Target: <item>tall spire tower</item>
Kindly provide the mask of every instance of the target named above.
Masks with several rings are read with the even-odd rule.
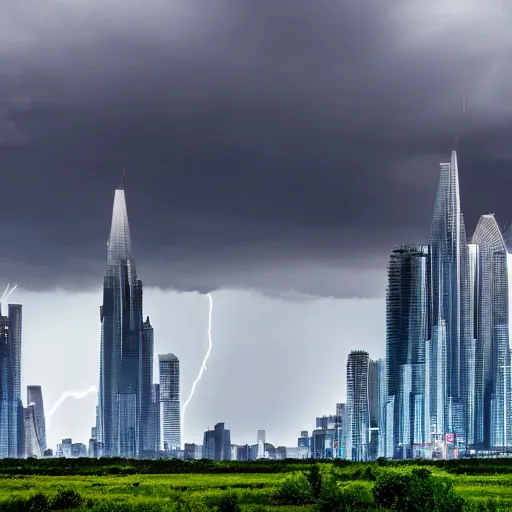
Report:
[[[433,354],[432,361],[441,362],[444,369],[432,368],[431,374],[440,377],[432,382],[435,393],[431,398],[431,416],[435,434],[452,433],[456,430],[461,430],[461,423],[464,423],[463,400],[464,390],[463,379],[468,317],[466,312],[468,301],[468,251],[464,221],[460,205],[458,166],[456,151],[452,151],[450,163],[440,163],[440,176],[433,216],[431,234],[432,323],[433,349],[440,353]]]
[[[98,440],[102,445],[102,455],[136,458],[144,451],[143,440],[141,433],[141,389],[151,388],[152,382],[144,381],[152,378],[150,372],[144,371],[148,362],[141,359],[150,359],[150,365],[153,359],[153,346],[144,347],[148,339],[143,334],[142,298],[143,292],[142,282],[138,280],[133,256],[130,232],[124,190],[118,188],[115,193],[110,234],[107,245],[107,266],[104,279],[103,304],[100,309],[101,330],[100,379],[98,398],[99,411],[97,429]]]

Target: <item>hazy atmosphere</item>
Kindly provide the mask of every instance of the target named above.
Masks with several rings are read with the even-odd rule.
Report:
[[[501,224],[512,217],[510,204],[512,115],[511,69],[512,7],[500,0],[358,1],[260,0],[256,1],[92,0],[0,0],[0,171],[2,191],[2,242],[0,252],[0,282],[19,284],[10,301],[23,304],[23,384],[42,384],[46,409],[66,390],[82,390],[98,385],[101,293],[114,192],[123,174],[137,273],[145,285],[144,316],[149,315],[155,330],[155,353],[173,352],[181,359],[182,403],[186,399],[207,347],[208,292],[213,292],[213,352],[187,415],[182,436],[185,442],[201,442],[203,430],[221,420],[231,429],[233,442],[256,442],[256,429],[265,428],[270,443],[294,445],[301,429],[311,429],[316,415],[333,412],[333,404],[345,399],[346,359],[351,348],[367,349],[373,358],[385,356],[385,297],[387,259],[394,244],[428,241],[440,161],[448,160],[457,138],[462,208],[470,236],[481,214],[493,212]],[[48,439],[51,448],[65,436],[87,443],[95,417],[96,395],[67,401],[53,419]]]

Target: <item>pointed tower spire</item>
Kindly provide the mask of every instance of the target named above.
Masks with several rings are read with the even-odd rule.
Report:
[[[126,204],[124,190],[118,188],[115,192],[110,235],[107,246],[108,258],[108,264],[115,264],[122,260],[132,259],[132,246]]]

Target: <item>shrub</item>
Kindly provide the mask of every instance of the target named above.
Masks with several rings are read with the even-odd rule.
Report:
[[[372,492],[376,505],[386,509],[399,510],[407,510],[404,508],[398,508],[398,502],[401,496],[405,496],[408,492],[411,482],[411,478],[407,475],[391,471],[383,474],[378,478],[372,490]]]
[[[82,496],[76,491],[71,489],[67,489],[63,490],[59,490],[56,496],[52,499],[51,504],[51,510],[68,510],[73,509],[80,508],[83,502]]]
[[[273,493],[273,497],[276,502],[281,505],[302,505],[314,502],[314,496],[312,487],[309,480],[303,472],[297,472],[287,475],[284,479],[275,489]]]
[[[364,510],[373,507],[373,502],[372,495],[369,489],[362,484],[355,483],[342,486],[332,477],[325,479],[318,501],[318,507],[321,512],[339,512],[360,510]]]
[[[392,471],[385,473],[379,477],[372,491],[376,505],[400,512],[422,512],[426,510],[434,510],[438,512],[462,512],[464,508],[464,499],[456,495],[451,482],[441,479],[432,477],[431,471],[425,468],[412,470],[411,474],[396,473]]]
[[[15,498],[1,504],[0,505],[0,512],[50,512],[50,505],[47,496],[41,493],[38,493],[25,499],[21,498]]]
[[[307,476],[309,482],[311,486],[314,498],[318,499],[321,491],[322,485],[322,477],[319,466],[316,464],[311,467],[311,468]]]
[[[225,493],[221,498],[218,507],[218,512],[241,512],[241,507],[240,507],[238,495],[235,493]]]
[[[434,495],[433,500],[436,512],[463,512],[464,508],[465,500],[454,492],[452,482],[436,478],[438,479],[434,479]]]

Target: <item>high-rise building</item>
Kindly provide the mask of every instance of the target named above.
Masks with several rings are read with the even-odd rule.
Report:
[[[465,226],[460,204],[457,155],[453,150],[450,162],[440,164],[440,175],[433,215],[430,246],[431,252],[431,277],[432,289],[431,298],[432,324],[431,361],[434,365],[430,371],[431,382],[430,405],[431,427],[436,435],[456,434],[458,439],[465,439],[465,432],[457,432],[455,427],[465,423],[462,419],[452,415],[463,414],[469,390],[465,388],[465,374],[467,362],[467,351],[471,344],[469,337],[469,257]]]
[[[27,405],[34,404],[35,406],[35,415],[36,427],[41,449],[43,453],[47,449],[46,440],[46,436],[45,417],[43,399],[41,386],[29,385],[27,388]]]
[[[230,430],[226,429],[224,423],[219,423],[215,425],[214,430],[207,430],[204,434],[202,457],[206,459],[217,460],[231,460],[232,451],[231,448],[231,443]]]
[[[427,442],[430,430],[425,392],[426,385],[425,376],[425,353],[427,341],[430,337],[429,298],[429,253],[428,246],[404,245],[394,249],[391,254],[388,269],[388,283],[386,299],[386,360],[387,396],[395,397],[393,428],[394,439],[392,451],[397,458],[408,458],[413,456],[413,445],[422,445]],[[386,452],[392,449],[388,446]]]
[[[22,306],[17,304],[8,304],[8,316],[2,316],[0,309],[0,458],[15,458],[24,457],[25,447],[24,437],[25,431],[24,410],[21,398],[21,352],[22,330]]]
[[[39,430],[37,422],[37,411],[35,403],[30,403],[24,410],[25,447],[25,453],[26,457],[33,457],[38,458],[42,457],[44,450],[42,450],[39,434]]]
[[[177,451],[181,449],[181,430],[180,407],[180,371],[178,358],[173,354],[167,354],[163,355],[159,355],[160,389],[161,418],[162,438],[165,452]]]
[[[140,434],[139,438],[141,456],[154,457],[154,449],[156,442],[154,437],[155,433],[152,423],[151,409],[152,399],[153,375],[154,347],[154,333],[148,316],[143,324],[142,341],[139,363],[139,373],[140,377],[139,386],[139,400]]]
[[[489,448],[512,446],[512,418],[510,378],[509,315],[507,248],[499,227],[493,215],[483,215],[480,219],[471,242],[478,245],[478,283],[477,324],[475,373],[477,402],[476,427],[478,444]]]
[[[143,445],[146,440],[144,430],[146,418],[140,418],[150,400],[151,382],[148,361],[153,359],[151,352],[152,336],[148,335],[149,331],[143,327],[142,302],[143,287],[141,282],[137,277],[132,248],[124,190],[118,189],[115,193],[110,234],[107,245],[107,263],[103,288],[103,304],[100,309],[101,331],[100,373],[98,399],[99,410],[97,429],[98,442],[102,445],[102,456],[116,456],[135,458],[146,451]],[[147,404],[142,404],[142,399],[146,400]]]
[[[150,417],[151,415],[150,428],[152,432],[151,437],[153,443],[151,450],[154,453],[153,457],[157,457],[157,455],[161,448],[161,427],[160,404],[160,384],[153,384],[152,388]]]
[[[382,409],[385,403],[383,400],[383,394],[386,395],[387,389],[386,383],[382,380],[382,375],[385,370],[385,361],[381,359],[377,360],[370,360],[369,365],[368,390],[370,438],[369,439],[369,453],[368,455],[370,460],[376,460],[379,455],[379,444],[381,437],[381,430],[383,426],[382,421]],[[381,389],[384,384],[385,390]]]
[[[347,458],[356,461],[366,461],[369,457],[369,438],[370,418],[368,388],[369,368],[369,353],[362,351],[351,351],[348,357],[347,366],[347,399],[346,403],[347,411]]]

